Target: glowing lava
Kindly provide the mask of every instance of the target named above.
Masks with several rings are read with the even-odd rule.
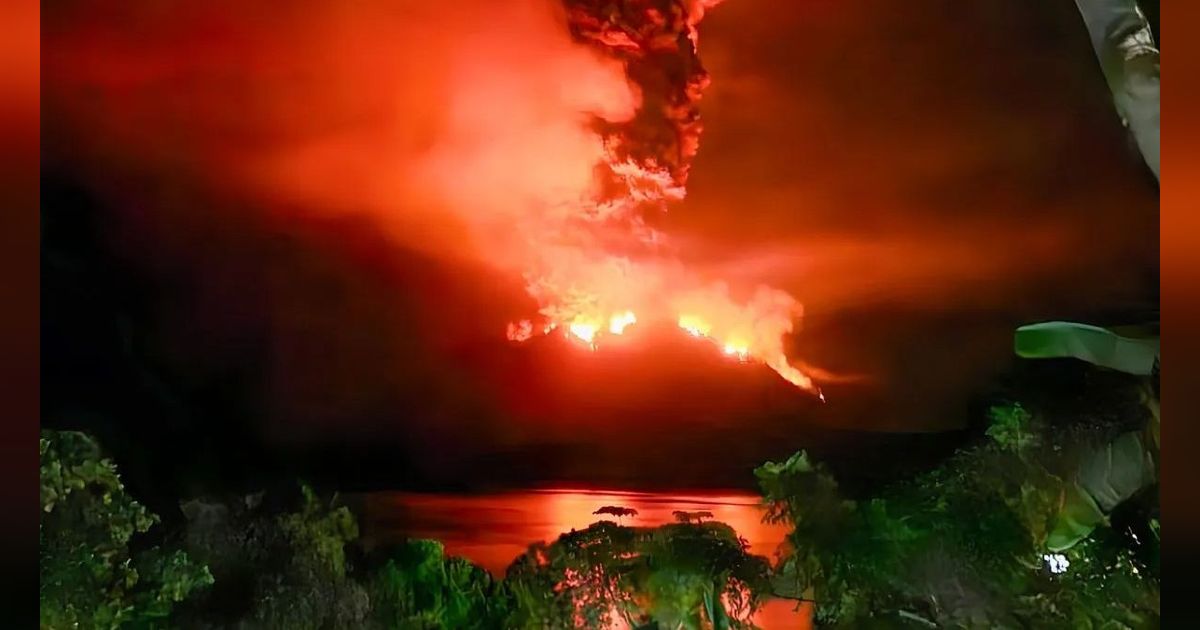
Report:
[[[743,346],[741,346],[731,343],[726,343],[723,349],[726,355],[735,356],[744,361],[748,359],[748,349]]]
[[[737,361],[763,363],[798,388],[820,394],[810,377],[788,359],[784,344],[803,312],[800,303],[783,291],[760,285],[748,291],[694,273],[673,253],[667,236],[653,228],[646,219],[685,197],[690,163],[698,150],[701,128],[698,103],[710,79],[697,57],[697,25],[706,10],[717,3],[712,0],[630,0],[620,3],[597,0],[565,0],[572,39],[602,56],[619,61],[638,98],[636,111],[618,116],[596,114],[592,131],[600,136],[592,186],[578,200],[559,198],[538,203],[535,215],[521,224],[531,252],[523,262],[528,291],[538,302],[544,333],[561,326],[566,335],[596,350],[605,335],[620,335],[637,322],[673,323]],[[509,325],[509,340],[522,341],[531,337],[536,327],[528,320]]]
[[[703,337],[707,336],[711,328],[701,320],[699,318],[685,315],[680,317],[678,321],[679,327],[695,337]]]
[[[590,345],[594,346],[595,337],[597,332],[597,327],[589,323],[577,322],[572,322],[568,328],[570,334]]]
[[[89,130],[81,160],[115,159],[132,173],[178,175],[219,196],[253,194],[252,206],[283,209],[280,220],[315,217],[322,226],[330,215],[367,213],[386,238],[435,258],[486,265],[504,278],[521,278],[538,312],[508,325],[507,337],[516,343],[554,332],[599,351],[608,336],[629,335],[636,325],[678,326],[733,360],[762,363],[802,389],[816,391],[802,365],[789,359],[785,345],[803,311],[795,298],[770,286],[728,285],[689,266],[655,219],[686,196],[689,171],[702,135],[699,102],[710,79],[697,54],[697,24],[716,0],[562,0],[560,7],[542,0],[426,2],[307,2],[267,11],[253,3],[220,0],[204,3],[131,3],[129,19],[115,19],[107,1],[75,3],[91,7],[56,25],[49,96],[71,120],[66,129]],[[230,85],[245,93],[230,107]],[[253,28],[269,15],[271,28]]]
[[[613,316],[610,320],[609,332],[619,335],[622,334],[627,327],[637,322],[635,314],[631,311],[626,311]]]

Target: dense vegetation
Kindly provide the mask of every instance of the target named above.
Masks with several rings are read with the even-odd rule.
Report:
[[[749,619],[769,595],[769,565],[766,559],[746,553],[746,545],[729,526],[719,523],[676,523],[654,528],[624,527],[604,520],[584,530],[567,533],[551,544],[535,544],[510,566],[504,583],[514,599],[510,627],[607,627],[619,620],[633,628],[750,628]]]
[[[596,627],[619,617],[640,628],[741,628],[768,595],[768,561],[750,554],[732,529],[721,523],[682,522],[657,528],[624,527],[603,520],[584,530],[565,534],[551,544],[537,543],[515,561],[502,582],[464,559],[446,557],[441,543],[423,539],[367,552],[359,546],[356,517],[334,497],[324,500],[303,484],[293,497],[244,496],[217,501],[188,500],[181,505],[187,524],[172,534],[170,548],[151,547],[132,555],[127,545],[133,533],[147,533],[159,519],[126,495],[113,465],[89,436],[74,432],[44,431],[42,443],[42,627],[99,629],[166,627],[201,628],[364,628],[395,629]]]
[[[45,628],[89,628],[149,627],[162,626],[176,604],[214,581],[209,571],[175,546],[150,546],[147,533],[159,519],[128,495],[118,477],[114,463],[103,457],[95,441],[81,433],[45,431],[39,443],[41,515],[39,531],[40,589],[40,625]]]
[[[990,409],[990,424],[979,444],[961,450],[933,470],[855,499],[845,496],[827,470],[801,452],[782,463],[766,463],[755,471],[769,508],[768,518],[794,525],[787,551],[774,573],[776,595],[815,602],[817,620],[821,625],[853,627],[1028,627],[1127,628],[1157,627],[1159,621],[1157,452],[1158,412],[1148,391],[1127,378],[1107,376],[1108,399],[1079,398],[1080,414],[1066,423],[1042,409],[1029,409],[1015,402]]]
[[[976,441],[924,473],[879,487],[849,491],[804,452],[755,470],[771,519],[789,524],[793,530],[775,563],[750,554],[733,529],[694,514],[678,513],[679,522],[655,528],[625,527],[606,519],[547,543],[534,543],[499,580],[464,559],[447,557],[440,542],[423,540],[368,550],[360,544],[356,516],[335,497],[321,497],[303,484],[291,495],[253,495],[182,502],[180,525],[168,528],[125,492],[115,467],[91,438],[78,432],[42,432],[41,619],[42,628],[510,628],[601,627],[617,621],[632,628],[748,628],[754,612],[770,597],[813,602],[817,624],[826,627],[1145,628],[1159,624],[1158,418],[1155,393],[1137,379],[1093,370],[1084,375],[1089,385],[1064,403],[1062,397],[1012,396],[989,408],[987,424]]]

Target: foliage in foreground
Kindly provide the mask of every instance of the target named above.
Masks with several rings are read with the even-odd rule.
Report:
[[[373,611],[373,621],[383,628],[425,629],[446,628],[504,628],[504,621],[509,613],[509,602],[500,583],[483,569],[461,558],[445,556],[443,544],[432,540],[413,540],[391,551],[386,562],[372,574],[369,589]]]
[[[369,615],[370,602],[365,588],[351,577],[347,551],[359,535],[355,515],[334,500],[322,500],[307,486],[301,485],[297,496],[282,506],[265,506],[261,494],[223,502],[191,500],[182,506],[188,519],[186,541],[189,552],[209,565],[216,580],[211,593],[188,610],[181,623],[190,627],[220,627],[242,625],[258,628],[312,629],[362,627]]]
[[[211,564],[217,582],[210,595],[181,617],[183,627],[204,628],[229,627],[309,629],[344,628],[423,630],[441,628],[500,628],[508,607],[499,585],[482,569],[462,559],[445,557],[441,543],[418,539],[366,553],[362,550],[355,516],[335,498],[323,500],[307,486],[301,484],[299,496],[278,506],[259,494],[222,501],[190,501],[185,504],[188,549]]]
[[[556,542],[535,544],[515,561],[502,582],[464,559],[447,557],[437,541],[415,540],[366,553],[361,547],[355,516],[335,499],[323,499],[303,484],[294,498],[254,495],[218,501],[192,500],[180,505],[188,522],[179,536],[181,549],[131,552],[129,542],[159,520],[125,492],[112,462],[101,458],[97,443],[84,434],[45,432],[42,443],[42,627],[47,628],[287,628],[291,629],[362,628],[418,630],[445,628],[593,628],[622,619],[635,628],[750,628],[749,619],[769,595],[768,561],[750,554],[732,529],[721,523],[682,522],[655,528],[623,527],[606,520],[562,536]]]
[[[514,599],[514,610],[507,627],[534,628],[602,628],[622,620],[630,628],[753,628],[749,620],[769,596],[768,560],[748,553],[746,543],[723,523],[674,523],[655,528],[623,527],[609,521],[600,521],[583,530],[566,533],[552,544],[535,544],[510,566],[504,583]]]
[[[93,438],[79,432],[43,430],[39,443],[41,517],[39,527],[40,598],[40,624],[42,628],[114,629],[124,627],[162,627],[176,605],[214,581],[208,570],[180,550],[151,547],[135,551],[140,537],[159,521],[157,517],[127,494],[113,463],[104,456]]]
[[[147,548],[143,535],[157,519],[124,492],[111,461],[101,459],[95,442],[81,434],[45,432],[42,444],[42,626],[93,628],[147,627],[216,628],[356,628],[430,630],[438,628],[591,628],[616,623],[639,629],[751,628],[751,618],[769,596],[814,601],[818,624],[829,627],[1037,627],[1126,628],[1158,627],[1159,617],[1157,462],[1157,410],[1131,420],[1131,410],[1148,401],[1133,400],[1132,406],[1105,401],[1077,415],[1012,404],[993,408],[985,442],[960,451],[936,468],[863,497],[849,497],[824,467],[801,452],[781,463],[767,463],[755,471],[768,506],[768,519],[793,525],[778,566],[750,554],[733,530],[701,513],[676,513],[677,523],[655,528],[623,527],[606,520],[529,548],[499,581],[466,560],[446,556],[440,542],[419,540],[367,552],[350,509],[303,486],[294,498],[249,496],[184,503],[183,551]]]
[[[861,628],[874,623],[892,627],[1025,627],[1128,628],[1157,627],[1159,616],[1159,585],[1157,567],[1157,495],[1152,485],[1154,468],[1134,432],[1115,436],[1100,430],[1089,436],[1058,431],[1017,405],[993,409],[988,443],[961,451],[938,468],[858,501],[847,500],[828,471],[801,452],[784,462],[766,464],[755,471],[769,508],[768,519],[794,525],[787,552],[774,577],[777,595],[814,601],[819,624]]]

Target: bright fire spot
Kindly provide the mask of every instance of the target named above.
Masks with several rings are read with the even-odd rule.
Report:
[[[739,360],[744,361],[748,360],[748,356],[749,352],[748,348],[730,343],[726,343],[723,349],[724,349],[725,354],[732,356],[736,356]]]
[[[568,329],[570,334],[590,345],[594,343],[597,331],[597,327],[591,324],[582,322],[574,322],[569,325]]]
[[[650,218],[686,197],[689,169],[699,147],[701,131],[699,102],[710,78],[698,59],[696,27],[706,11],[719,0],[696,0],[670,3],[676,10],[664,15],[653,3],[622,3],[619,20],[608,14],[609,3],[568,0],[568,17],[574,42],[620,65],[608,65],[602,75],[623,71],[628,82],[586,92],[589,97],[604,96],[601,108],[582,98],[581,103],[601,124],[577,130],[581,168],[566,169],[564,160],[540,162],[550,174],[559,174],[553,189],[534,187],[533,203],[517,213],[520,239],[513,239],[529,295],[538,301],[538,315],[595,350],[605,335],[620,335],[633,323],[653,324],[675,322],[682,329],[737,360],[765,365],[796,387],[820,395],[810,377],[787,356],[786,343],[804,309],[789,293],[766,286],[734,287],[696,272],[678,257],[668,235],[654,228]],[[517,325],[515,337],[525,337],[526,327]]]
[[[678,321],[678,326],[690,334],[697,337],[706,337],[710,329],[708,325],[698,318],[686,315],[680,317]]]
[[[809,377],[801,371],[788,363],[784,357],[776,361],[769,361],[767,364],[787,381],[804,390],[817,393],[821,401],[825,402],[824,396]]]
[[[637,318],[632,311],[626,311],[612,316],[610,320],[609,331],[614,334],[622,334],[627,327],[637,322]]]

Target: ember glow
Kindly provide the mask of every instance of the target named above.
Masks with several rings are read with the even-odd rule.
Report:
[[[631,311],[626,311],[613,316],[610,320],[609,332],[620,335],[625,328],[637,322],[636,315]]]
[[[669,203],[684,199],[690,162],[698,150],[701,131],[699,102],[709,78],[699,60],[697,26],[706,9],[717,4],[713,0],[633,1],[613,10],[608,3],[591,0],[567,0],[568,20],[573,40],[622,65],[638,104],[634,112],[612,107],[620,116],[595,115],[592,125],[600,151],[594,167],[594,180],[577,201],[563,201],[560,213],[543,214],[536,224],[523,223],[530,248],[523,265],[528,291],[539,303],[542,326],[526,319],[509,325],[509,340],[528,341],[536,328],[546,332],[558,329],[595,351],[606,335],[620,335],[640,321],[674,321],[687,333],[706,340],[735,360],[761,362],[798,388],[819,393],[811,378],[789,360],[783,344],[802,312],[801,305],[787,293],[761,285],[739,300],[725,283],[692,273],[673,253],[668,236],[650,226],[655,213],[667,212]]]
[[[269,10],[227,0],[136,12],[139,19],[115,20],[108,0],[87,0],[53,23],[51,93],[67,121],[86,132],[87,146],[79,149],[100,163],[118,162],[148,172],[170,163],[171,177],[189,177],[237,197],[257,198],[282,222],[341,214],[364,214],[398,244],[451,262],[485,266],[521,282],[536,306],[508,323],[507,338],[519,342],[550,333],[565,335],[582,347],[602,352],[606,341],[648,324],[676,324],[734,360],[765,364],[802,390],[817,392],[809,371],[788,356],[784,343],[803,311],[790,294],[743,279],[732,286],[689,263],[659,226],[670,205],[685,199],[691,163],[701,144],[700,99],[710,79],[697,54],[698,24],[714,0],[517,0],[501,3],[469,0],[447,3],[367,1],[350,6],[325,0]],[[244,93],[233,107],[228,98],[231,81]],[[250,28],[269,19],[270,29]]]

